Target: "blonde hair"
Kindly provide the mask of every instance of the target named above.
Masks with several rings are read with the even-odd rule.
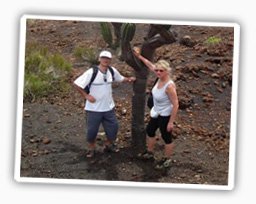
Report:
[[[169,72],[170,74],[171,72],[171,68],[169,63],[165,60],[160,60],[156,62],[155,66],[160,68],[160,67]]]

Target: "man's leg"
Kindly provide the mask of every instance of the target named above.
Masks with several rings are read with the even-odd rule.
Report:
[[[86,130],[87,134],[88,150],[88,157],[92,157],[94,153],[96,147],[96,143],[95,142],[102,119],[102,113],[98,112],[87,111],[87,126],[86,124],[87,132]]]
[[[115,111],[113,110],[107,112],[106,113],[105,111],[102,124],[104,128],[107,138],[105,145],[106,145],[105,150],[108,151],[117,152],[119,151],[117,147],[115,146],[114,141],[116,140],[118,129],[118,122],[115,113]]]

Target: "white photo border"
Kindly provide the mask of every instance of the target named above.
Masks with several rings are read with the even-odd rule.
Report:
[[[237,117],[238,87],[239,65],[240,28],[240,24],[235,23],[192,21],[182,21],[144,19],[130,19],[118,18],[86,17],[56,16],[40,15],[36,15],[24,14],[20,19],[19,51],[18,75],[17,100],[16,127],[16,144],[15,155],[14,178],[17,182],[32,183],[42,183],[65,184],[75,184],[79,185],[84,184],[90,185],[111,186],[136,187],[170,188],[179,189],[190,189],[213,190],[233,190],[235,181],[235,162],[236,148],[237,126]],[[113,181],[69,179],[39,178],[21,177],[20,174],[21,156],[22,134],[23,106],[24,71],[25,59],[26,31],[26,23],[28,19],[43,20],[70,20],[94,22],[120,22],[143,23],[165,24],[182,25],[202,26],[233,27],[234,29],[234,43],[233,58],[232,81],[231,117],[230,126],[229,164],[228,185],[218,185],[196,184],[179,184],[148,182]]]

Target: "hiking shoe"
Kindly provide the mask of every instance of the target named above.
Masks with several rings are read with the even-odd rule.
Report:
[[[171,164],[172,160],[170,159],[165,158],[163,159],[157,164],[155,168],[158,169],[165,169],[171,166]]]
[[[154,160],[154,156],[153,153],[146,150],[145,152],[141,153],[138,154],[138,158],[146,160]]]
[[[106,145],[104,149],[104,152],[111,152],[115,153],[119,152],[119,147],[118,149],[117,145],[113,144],[109,144],[111,145]]]
[[[92,158],[94,156],[95,152],[95,150],[93,149],[91,149],[87,151],[86,156],[88,158]]]

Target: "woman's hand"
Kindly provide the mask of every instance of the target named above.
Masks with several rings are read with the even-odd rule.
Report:
[[[167,128],[167,132],[171,132],[174,126],[173,122],[168,122]]]
[[[149,69],[155,73],[154,68],[155,70],[155,65],[150,61],[144,57],[140,54],[140,48],[138,48],[134,47],[133,50],[134,56],[135,56],[143,62]]]
[[[138,59],[140,55],[140,49],[138,47],[134,47],[133,49],[133,53]]]

